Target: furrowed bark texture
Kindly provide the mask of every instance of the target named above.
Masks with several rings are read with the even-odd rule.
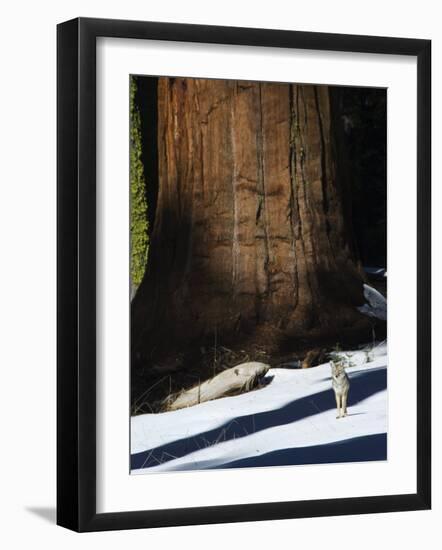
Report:
[[[363,302],[361,273],[350,244],[352,240],[344,205],[348,199],[338,173],[329,92],[326,86],[300,85],[173,78],[160,78],[158,84],[158,143],[159,185],[157,206],[146,275],[133,302],[132,317],[133,352],[137,358],[185,346],[216,334],[219,341],[252,342],[273,349],[285,341],[297,342],[317,339],[341,341],[346,334],[367,329],[367,322],[354,308]]]

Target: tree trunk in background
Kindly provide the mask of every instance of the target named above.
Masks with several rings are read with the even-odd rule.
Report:
[[[342,342],[352,336],[368,335],[369,322],[354,309],[363,302],[361,270],[356,261],[344,202],[348,200],[338,173],[328,86],[318,86],[173,78],[160,78],[158,84],[158,122],[159,188],[154,227],[151,234],[148,269],[132,305],[132,342],[133,360],[141,362],[199,343],[217,338],[218,344],[258,345],[270,351],[286,346],[295,349],[308,342]]]

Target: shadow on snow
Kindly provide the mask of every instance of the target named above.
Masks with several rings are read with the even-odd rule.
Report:
[[[181,439],[131,455],[131,470],[156,466],[222,442],[240,438],[272,427],[290,424],[300,420],[335,408],[334,392],[330,389],[297,399],[277,409],[238,417],[229,421],[214,429]],[[247,461],[264,461],[265,463],[255,465],[277,465],[286,459],[288,464],[296,464],[321,463],[321,457],[331,456],[322,462],[346,461],[344,447],[335,448],[340,457],[333,458],[333,449],[323,445],[309,447],[277,450],[261,456],[242,459],[223,467],[250,467]],[[351,384],[348,406],[351,407],[371,396],[386,389],[387,376],[386,367],[350,374]],[[380,439],[369,439],[386,437],[386,433],[375,436],[367,436],[346,441],[364,440],[360,447],[349,442],[350,447],[346,452],[351,453],[353,448],[358,458],[351,457],[349,461],[374,460],[385,458],[387,444],[383,444],[384,455],[381,451]],[[370,442],[378,444],[378,450],[365,448]],[[368,455],[374,452],[375,458],[364,458],[362,450]],[[346,442],[329,444],[335,446],[342,445]],[[318,460],[314,456],[313,452],[318,452]]]
[[[248,468],[271,466],[280,466],[337,463],[374,461],[387,460],[387,433],[381,433],[351,438],[335,442],[305,447],[296,447],[276,450],[260,455],[224,462],[218,459],[181,464],[171,467],[169,471],[176,471],[194,469],[215,469]]]

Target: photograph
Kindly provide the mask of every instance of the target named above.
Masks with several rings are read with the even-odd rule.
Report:
[[[307,550],[333,550],[345,541],[359,550],[432,550],[441,537],[442,503],[439,465],[442,461],[442,369],[437,367],[438,335],[442,333],[442,292],[436,282],[442,277],[441,208],[442,180],[441,132],[442,36],[437,3],[400,4],[374,0],[362,11],[351,1],[249,3],[226,0],[220,5],[199,0],[157,2],[59,1],[5,3],[2,33],[2,94],[1,229],[2,394],[1,513],[0,546],[8,550],[33,549],[41,540],[45,550],[121,550],[122,546],[163,550],[268,550],[286,540]]]
[[[265,82],[130,74],[129,78],[130,232],[130,473],[137,474],[179,471],[311,465],[387,460],[387,399],[387,89],[304,83]]]

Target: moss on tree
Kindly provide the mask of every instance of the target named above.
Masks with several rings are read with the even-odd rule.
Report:
[[[146,267],[149,243],[146,192],[146,183],[142,158],[142,145],[141,120],[139,108],[136,101],[137,87],[137,77],[130,77],[130,181],[131,203],[131,226],[130,230],[131,238],[131,266],[130,264],[132,295],[133,295],[143,278]]]

